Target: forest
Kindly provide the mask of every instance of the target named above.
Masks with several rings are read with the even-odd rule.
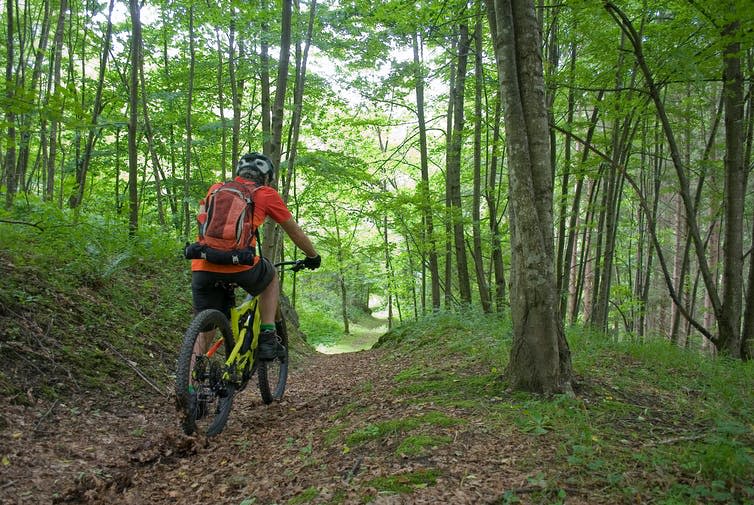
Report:
[[[379,295],[391,321],[412,319],[437,310],[475,306],[486,312],[508,310],[512,262],[512,163],[504,64],[497,50],[503,37],[489,28],[495,21],[494,2],[258,2],[123,2],[35,0],[3,3],[5,20],[2,175],[5,208],[20,211],[31,202],[44,202],[75,213],[105,216],[134,233],[157,226],[184,240],[193,236],[196,204],[212,181],[229,178],[241,153],[264,151],[281,167],[277,188],[322,249],[347,314],[347,305],[368,305],[370,296]],[[550,177],[543,192],[522,197],[551,200],[553,309],[562,324],[584,323],[618,337],[667,338],[680,345],[747,359],[754,322],[751,172],[752,152],[753,19],[748,1],[728,0],[724,4],[678,0],[649,7],[644,2],[540,1],[533,7],[538,35],[529,57],[541,58],[547,124],[533,134],[537,149],[547,149]],[[281,255],[280,240],[269,228],[269,253]]]
[[[0,0],[4,84],[0,109],[0,393],[11,400],[0,412],[0,503],[172,503],[199,500],[227,503],[753,503],[752,357],[754,348],[754,40],[752,0],[513,0],[373,1]],[[189,266],[181,256],[182,244],[195,240],[197,205],[212,183],[233,178],[237,160],[247,152],[264,152],[278,168],[276,188],[323,258],[320,271],[283,275],[283,290],[297,326],[290,393],[268,409],[250,400],[233,414],[227,437],[213,445],[177,435],[170,391],[175,378],[175,351],[190,317]],[[358,336],[366,323],[383,333],[372,350],[324,357],[313,350]],[[303,256],[269,221],[262,234],[264,255],[277,259]],[[390,496],[411,494],[410,501],[389,501]]]

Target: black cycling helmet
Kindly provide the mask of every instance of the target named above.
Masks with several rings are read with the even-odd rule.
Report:
[[[263,154],[255,152],[244,154],[239,160],[236,169],[236,175],[256,182],[261,185],[269,184],[273,182],[275,177],[275,168],[270,158]]]

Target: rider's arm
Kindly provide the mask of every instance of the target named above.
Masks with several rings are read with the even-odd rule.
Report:
[[[306,256],[312,258],[319,255],[318,254],[310,239],[300,227],[293,217],[280,224],[280,225],[297,247],[303,251]]]

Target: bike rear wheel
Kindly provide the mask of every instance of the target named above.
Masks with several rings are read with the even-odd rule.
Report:
[[[179,354],[176,375],[176,392],[177,404],[181,417],[181,424],[184,432],[189,435],[194,434],[209,436],[218,435],[226,425],[236,390],[231,384],[227,384],[222,378],[226,360],[234,345],[234,339],[228,320],[222,312],[208,308],[195,316],[185,333]],[[200,337],[201,332],[213,331],[213,337],[207,341]]]
[[[269,404],[276,400],[282,399],[286,388],[289,361],[288,356],[288,336],[285,321],[282,319],[276,322],[276,332],[282,343],[285,349],[285,355],[269,361],[259,361],[257,370],[260,394],[264,403]]]

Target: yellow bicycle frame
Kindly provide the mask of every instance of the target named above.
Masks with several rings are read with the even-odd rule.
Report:
[[[261,320],[261,313],[259,309],[259,296],[255,296],[230,310],[230,323],[232,332],[235,339],[235,345],[225,362],[226,366],[223,376],[223,380],[230,380],[230,375],[229,371],[233,369],[232,365],[236,365],[235,370],[244,370],[245,368],[253,358],[253,352],[257,347],[260,330]],[[240,351],[246,335],[247,325],[239,329],[239,323],[241,316],[248,312],[252,312],[254,317],[252,325],[253,339],[249,350],[242,355]]]

